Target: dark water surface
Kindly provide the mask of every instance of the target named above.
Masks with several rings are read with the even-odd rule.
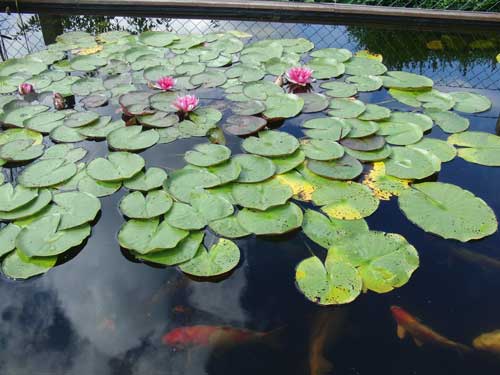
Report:
[[[305,238],[301,231],[275,238],[252,236],[236,241],[242,253],[241,263],[230,276],[219,282],[192,281],[175,268],[161,268],[137,262],[119,247],[116,237],[123,220],[117,205],[126,192],[123,188],[118,193],[101,199],[102,212],[91,236],[81,250],[72,252],[66,262],[40,277],[25,281],[0,280],[0,375],[142,375],[213,374],[220,375],[253,374],[310,374],[310,337],[318,321],[333,320],[323,355],[334,365],[329,374],[344,375],[494,375],[500,373],[500,360],[487,353],[460,354],[452,350],[415,345],[410,339],[399,340],[389,306],[399,305],[445,336],[468,345],[480,334],[500,328],[500,268],[486,267],[459,256],[458,249],[465,249],[500,260],[499,232],[485,239],[464,244],[425,233],[409,222],[399,210],[396,200],[382,201],[376,213],[366,219],[371,229],[402,234],[420,252],[420,267],[405,286],[387,294],[366,293],[349,305],[338,307],[320,307],[306,300],[294,285],[295,265],[310,255],[305,241],[319,257],[326,256],[326,251]],[[267,343],[249,343],[216,349],[173,350],[161,343],[161,336],[176,327],[196,324],[226,325],[260,331],[268,331],[283,327],[277,340]],[[383,53],[388,68],[403,68],[432,76],[459,75],[465,83],[471,82],[470,70],[487,69],[489,79],[499,80],[500,74],[492,59],[500,49],[489,59],[472,49],[431,51],[433,64],[429,60],[415,61],[391,61],[393,45],[381,43],[374,52]],[[500,169],[474,165],[457,158],[443,166],[436,180],[456,184],[482,198],[500,215]],[[170,170],[184,166],[183,153],[197,143],[205,142],[206,138],[192,138],[155,146],[140,154],[146,159],[146,167],[158,166]],[[471,121],[471,129],[499,134],[500,90],[472,90],[488,96],[493,101],[493,109],[475,116],[467,116]],[[81,142],[90,151],[84,161],[106,154],[106,142]],[[301,137],[299,124],[312,115],[302,115],[284,123],[280,128]],[[359,98],[367,103],[378,103],[388,99],[385,93],[362,93]],[[416,41],[429,33],[400,29],[398,37]],[[227,136],[228,145],[236,154],[241,152],[238,137]],[[303,30],[302,35],[294,33],[288,37],[310,37],[310,30],[318,26],[294,25]],[[445,139],[446,135],[435,126],[430,136]],[[383,31],[366,27],[357,30],[368,35]],[[394,102],[383,104],[392,109],[409,109]],[[499,35],[491,33],[479,37],[499,41]],[[441,91],[458,91],[456,87],[437,86]],[[339,47],[334,40],[318,47]],[[431,32],[434,39],[447,33]],[[464,40],[472,36],[456,34]],[[204,243],[212,241],[210,233]]]

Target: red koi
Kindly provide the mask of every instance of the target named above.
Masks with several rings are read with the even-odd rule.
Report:
[[[452,348],[464,352],[468,352],[472,350],[470,347],[451,340],[443,336],[422,323],[416,318],[402,308],[397,306],[391,306],[391,311],[393,316],[397,323],[397,334],[400,339],[403,339],[407,332],[412,338],[417,346],[421,346],[426,343]]]

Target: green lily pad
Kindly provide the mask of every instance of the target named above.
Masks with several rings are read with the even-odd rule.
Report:
[[[432,118],[435,122],[444,132],[449,133],[459,133],[464,131],[469,128],[469,120],[461,116],[454,112],[448,111],[444,111],[437,109],[426,109],[425,114]]]
[[[497,220],[493,211],[483,200],[475,196],[470,192],[452,184],[433,182],[427,182],[413,185],[411,189],[404,191],[399,198],[399,206],[410,221],[424,230],[438,235],[446,239],[456,239],[463,242],[488,236],[496,232],[498,228]]]
[[[64,126],[71,128],[75,128],[84,126],[92,124],[95,121],[99,119],[99,114],[94,112],[88,111],[90,112],[75,112],[67,117],[64,121]]]
[[[43,154],[44,150],[44,146],[41,144],[34,144],[34,141],[30,139],[26,139],[22,140],[18,140],[10,142],[0,146],[0,159],[1,159],[7,162],[20,162],[29,161],[35,159],[39,157]]]
[[[85,175],[78,181],[77,186],[78,190],[82,192],[88,193],[96,197],[101,197],[108,196],[113,194],[121,188],[121,181],[108,181],[110,182],[96,180],[89,176],[85,171]]]
[[[309,160],[307,163],[307,168],[314,173],[325,178],[343,180],[350,180],[359,176],[362,172],[363,168],[361,164],[357,159],[345,154],[342,158],[334,160],[328,161]]]
[[[174,247],[169,249],[157,251],[146,254],[134,253],[137,258],[150,262],[170,266],[181,264],[190,260],[196,255],[197,251],[203,240],[204,234],[201,230],[200,231],[192,232]]]
[[[236,216],[230,216],[218,220],[212,221],[209,224],[210,229],[217,234],[223,237],[230,238],[239,238],[247,236],[251,233],[244,229],[240,224]]]
[[[87,172],[89,176],[98,181],[120,181],[132,178],[136,174],[144,168],[145,162],[141,156],[126,152],[112,152],[108,154],[107,158],[98,158],[91,161],[87,167]]]
[[[313,77],[317,79],[329,79],[341,76],[345,71],[345,65],[333,58],[327,57],[318,57],[310,60],[307,64],[308,67],[313,70]]]
[[[463,147],[458,149],[458,156],[469,162],[482,165],[491,166],[500,166],[500,137],[489,133],[472,131],[468,131],[462,133],[454,134],[448,138],[447,142],[452,145]]]
[[[100,202],[97,198],[90,194],[76,191],[55,194],[52,199],[56,206],[52,206],[54,212],[60,214],[60,220],[58,230],[68,229],[80,226],[83,224],[93,221],[101,208]]]
[[[210,167],[204,168],[189,165],[184,168],[191,169],[191,168],[204,170],[218,177],[219,181],[218,185],[223,185],[238,179],[241,172],[241,167],[234,159],[230,159],[227,161]]]
[[[332,82],[325,82],[320,85],[321,88],[327,89],[325,94],[332,97],[341,98],[347,98],[356,95],[358,90],[356,86],[348,83],[334,81]]]
[[[143,131],[141,126],[128,126],[126,127],[119,127],[118,129],[114,130],[107,135],[107,141],[110,148],[114,150],[125,151],[136,151],[146,149],[152,146],[158,142],[160,137],[157,131],[153,129],[149,130]]]
[[[86,78],[82,78],[71,85],[71,90],[74,95],[85,96],[92,94],[92,93],[105,90],[102,79],[95,77],[88,77]]]
[[[362,184],[352,182],[334,181],[329,185],[325,186],[321,186],[314,191],[312,195],[312,199],[315,205],[322,206],[322,211],[332,218],[344,220],[357,220],[369,216],[377,210],[379,201],[373,194],[369,188]]]
[[[432,80],[424,76],[412,73],[400,71],[390,71],[385,74],[387,75],[382,77],[384,86],[387,88],[406,89],[423,89],[432,88],[433,84]]]
[[[305,153],[300,149],[299,149],[290,155],[278,157],[274,157],[270,158],[270,159],[275,166],[276,170],[275,171],[276,174],[282,174],[287,172],[295,168],[299,165],[303,163],[305,159]]]
[[[89,125],[78,128],[77,131],[80,135],[89,139],[101,140],[106,138],[110,133],[117,129],[125,127],[125,122],[122,120],[111,121],[111,116],[101,116],[98,120]]]
[[[21,231],[18,235],[16,241],[16,248],[28,257],[46,257],[58,255],[70,249],[79,245],[90,235],[91,231],[90,225],[86,224],[70,229],[60,230],[59,226],[61,219],[61,215],[57,214],[51,214],[43,216],[25,227]]]
[[[253,136],[245,139],[242,144],[242,148],[246,151],[250,153],[262,156],[280,156],[293,154],[299,147],[299,142],[294,136],[284,132],[268,130],[266,131],[262,131],[258,133],[258,137]]]
[[[329,99],[325,96],[321,94],[317,93],[300,93],[296,94],[304,101],[304,105],[301,112],[304,113],[310,113],[319,112],[325,110],[329,105]]]
[[[139,41],[150,46],[155,47],[165,47],[171,44],[175,41],[179,39],[179,38],[176,34],[164,31],[143,31],[139,36]]]
[[[374,76],[378,76],[384,74],[387,70],[384,64],[380,62],[373,59],[361,57],[352,57],[349,61],[345,62],[345,73],[350,75],[359,76],[367,76],[369,75]]]
[[[344,119],[345,122],[350,130],[348,133],[348,138],[360,138],[369,136],[375,134],[379,130],[379,126],[377,122],[371,121],[366,121],[358,119]]]
[[[25,218],[35,214],[39,212],[44,208],[51,202],[52,198],[52,194],[49,189],[43,189],[39,191],[39,192],[37,197],[29,202],[13,210],[8,212],[4,211],[0,211],[0,220],[15,220]]]
[[[265,182],[244,184],[242,183],[234,184],[232,190],[232,195],[238,205],[247,208],[255,209],[264,211],[271,207],[282,205],[284,204],[292,197],[293,193],[292,189],[287,185],[281,184],[277,179],[270,179]]]
[[[344,62],[348,60],[352,57],[352,52],[346,49],[332,48],[324,48],[322,49],[316,50],[310,53],[311,58],[312,57],[321,57],[332,58],[338,61],[339,62]]]
[[[382,120],[387,119],[391,116],[391,111],[387,108],[377,105],[372,104],[368,104],[365,106],[365,110],[359,117],[359,119],[367,121],[378,121]]]
[[[259,114],[265,111],[266,107],[264,103],[260,101],[256,100],[249,100],[241,102],[234,103],[231,109],[234,114],[245,116],[250,116],[254,115]]]
[[[41,144],[43,140],[43,135],[35,131],[24,129],[8,129],[0,133],[0,145],[1,145],[17,140],[30,139],[34,141],[34,144]]]
[[[229,159],[231,155],[231,150],[225,146],[207,143],[199,144],[194,147],[194,150],[187,151],[185,154],[184,159],[189,163],[197,166],[204,167],[212,166],[223,162]]]
[[[435,155],[443,162],[447,162],[453,160],[457,154],[457,150],[450,144],[444,141],[438,139],[430,138],[424,138],[417,143],[407,146],[413,148],[417,148],[422,149]]]
[[[365,137],[357,138],[345,138],[340,140],[340,144],[347,148],[351,150],[362,151],[372,151],[379,150],[384,147],[385,143],[385,138],[381,136],[375,135]]]
[[[8,225],[0,229],[0,257],[2,257],[15,249],[15,243],[17,236],[21,230],[19,226],[12,224],[8,224]]]
[[[145,192],[153,190],[161,187],[168,176],[166,172],[160,168],[152,167],[146,169],[146,172],[142,172],[142,171],[138,173],[130,179],[123,181],[123,184],[127,189],[141,191]]]
[[[7,184],[0,185],[0,211],[9,212],[17,209],[27,204],[35,199],[38,195],[38,189],[27,188],[21,185],[18,185],[14,187],[9,183],[5,183]]]
[[[419,259],[418,254],[414,247],[407,242],[405,238],[397,234],[372,231],[370,231],[344,240],[335,244],[329,249],[326,262],[333,261],[341,261],[346,262],[356,268],[359,272],[363,281],[363,288],[374,291],[378,293],[385,293],[402,286],[408,282],[412,274],[419,267]]]
[[[267,118],[290,118],[295,116],[299,114],[302,110],[304,106],[304,100],[300,97],[296,95],[292,94],[275,94],[268,97],[265,101],[266,110],[262,114]]]
[[[450,94],[456,102],[453,108],[454,110],[467,113],[478,113],[486,111],[491,108],[491,101],[487,97],[475,93],[465,92],[451,92]]]
[[[75,175],[77,171],[77,168],[75,164],[64,159],[56,158],[44,159],[30,165],[18,176],[18,183],[26,187],[36,188],[53,186],[59,184]]]
[[[4,275],[12,279],[25,279],[45,273],[55,266],[57,260],[57,256],[49,257],[29,258],[18,250],[17,250],[6,256],[1,265],[2,272]]]
[[[263,69],[246,64],[239,64],[229,68],[226,72],[226,76],[229,78],[238,78],[242,82],[251,82],[258,81],[264,77],[265,73]]]
[[[244,136],[256,133],[257,132],[265,127],[267,123],[267,121],[261,117],[237,115],[234,115],[227,118],[226,122],[223,126],[223,128],[227,133],[239,136]]]
[[[422,179],[430,176],[439,171],[441,162],[436,156],[429,152],[422,149],[417,149],[405,147],[393,147],[391,156],[386,162],[386,174],[403,179]]]
[[[249,232],[259,235],[277,235],[286,233],[294,230],[298,228],[302,225],[303,215],[302,211],[298,205],[289,202],[283,205],[270,208],[264,211],[253,210],[245,208],[238,213],[237,217],[238,221],[243,228]]]
[[[184,239],[189,235],[189,232],[184,230],[175,228],[171,226],[165,221],[160,222],[156,219],[142,220],[133,219],[128,221],[123,225],[118,234],[118,241],[121,247],[131,250],[143,255],[156,253],[166,249],[173,249]]]
[[[55,142],[62,143],[73,143],[82,141],[87,138],[78,131],[81,129],[67,127],[67,126],[62,125],[53,129],[49,134],[50,138]]]
[[[336,243],[344,239],[363,233],[368,232],[369,229],[365,219],[353,220],[343,220],[325,216],[315,210],[307,209],[304,214],[304,218],[302,228],[307,237],[319,245],[327,249],[328,249]]]
[[[211,277],[221,275],[227,273],[233,269],[238,265],[240,258],[240,252],[238,246],[233,241],[226,239],[218,239],[220,240],[207,251],[203,245],[200,246],[195,256],[189,261],[180,265],[179,267],[182,272],[199,277]]]
[[[26,105],[24,106],[18,107],[11,110],[6,110],[4,107],[4,112],[0,114],[0,124],[3,124],[4,126],[17,127],[22,128],[24,125],[24,121],[25,121],[43,112],[48,111],[49,107],[42,105]]]
[[[399,122],[386,121],[379,123],[379,129],[377,134],[385,137],[386,142],[395,145],[409,145],[417,142],[422,139],[423,135],[422,129],[417,125],[413,123],[409,122],[405,123],[403,122]]]
[[[429,90],[409,91],[392,88],[387,91],[393,98],[402,103],[409,106],[417,108],[422,104],[417,98],[420,94]]]
[[[319,258],[313,256],[300,262],[296,269],[295,278],[298,288],[304,295],[308,299],[320,305],[333,305],[349,303],[356,299],[361,292],[362,286],[362,280],[357,269],[347,262],[329,259],[324,265]]]
[[[179,117],[175,114],[170,114],[166,112],[159,111],[153,114],[147,115],[137,116],[137,120],[145,127],[152,128],[165,128],[173,126],[179,123]]]
[[[424,132],[432,129],[433,123],[432,119],[428,116],[423,114],[410,112],[392,112],[390,117],[387,121],[391,122],[400,123],[412,123],[418,125],[421,129]]]
[[[361,115],[365,111],[366,107],[364,103],[356,99],[350,98],[336,98],[331,101],[329,106],[330,110],[328,113],[329,116],[343,118],[347,119],[350,118],[355,118]]]
[[[343,156],[344,150],[342,146],[336,142],[326,139],[306,139],[301,142],[301,146],[302,150],[309,159],[320,160],[330,160],[337,159]]]
[[[75,71],[91,72],[91,71],[95,70],[99,67],[103,66],[107,64],[107,60],[105,58],[99,57],[96,55],[81,55],[73,58],[70,62],[70,68]]]
[[[349,155],[363,162],[370,162],[384,160],[390,156],[392,152],[392,148],[386,144],[381,149],[369,151],[355,150],[346,147],[345,152]]]
[[[455,105],[455,101],[451,95],[439,91],[434,89],[432,89],[421,94],[416,97],[417,100],[424,103],[422,107],[429,109],[435,109],[445,111],[449,110]]]
[[[207,70],[207,71],[191,76],[190,82],[192,85],[199,86],[206,88],[212,88],[217,87],[223,85],[227,81],[227,77],[222,71],[218,70]]]
[[[27,119],[23,122],[23,126],[28,129],[44,134],[48,134],[55,128],[62,125],[65,117],[64,113],[56,112],[43,112]]]
[[[239,154],[233,158],[241,167],[241,172],[238,179],[238,182],[247,183],[261,182],[273,176],[276,170],[275,166],[271,160],[261,156],[244,154]]]
[[[196,211],[208,222],[209,222],[227,217],[233,214],[234,209],[231,203],[226,199],[220,196],[214,195],[207,192],[201,191],[199,192],[193,192],[191,196],[191,204]]]
[[[342,138],[348,135],[351,129],[344,119],[326,117],[319,118],[308,120],[301,125],[309,130],[304,130],[304,132],[307,136],[311,138],[322,139],[328,139],[333,141],[337,141]]]
[[[172,206],[173,202],[168,193],[162,190],[155,190],[150,192],[148,192],[145,197],[141,192],[137,191],[127,194],[121,201],[119,207],[123,215],[133,219],[148,219],[156,217],[166,213]]]
[[[179,202],[174,202],[172,207],[165,216],[165,221],[169,223],[172,227],[185,230],[196,230],[204,228],[207,224],[206,220],[195,208],[188,204]]]
[[[346,82],[355,85],[355,86],[359,92],[367,92],[376,91],[380,89],[383,85],[383,81],[381,77],[372,75],[366,75],[362,76],[351,76],[346,78]]]
[[[13,74],[20,73],[26,73],[31,76],[31,75],[35,75],[40,73],[47,69],[47,64],[37,61],[31,59],[21,58],[13,58],[0,63],[0,76],[9,76]]]
[[[203,169],[192,169],[184,168],[175,171],[169,175],[169,179],[165,181],[165,186],[172,195],[178,200],[184,202],[190,202],[192,193],[202,189],[216,186],[220,184],[220,179],[215,175]]]
[[[279,86],[270,81],[256,81],[258,82],[253,82],[245,84],[242,89],[242,93],[251,99],[265,101],[269,97],[275,95],[283,94],[283,89]]]

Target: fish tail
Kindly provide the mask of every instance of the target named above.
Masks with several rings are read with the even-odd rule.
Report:
[[[473,350],[472,348],[466,345],[456,342],[454,344],[455,349],[461,354],[466,354],[472,352]]]
[[[316,368],[311,373],[310,375],[326,375],[330,373],[333,369],[333,366],[331,362],[326,359],[322,356],[318,358],[317,357]]]
[[[260,337],[265,343],[266,344],[275,349],[278,349],[282,347],[283,341],[283,337],[286,332],[286,330],[287,326],[283,326],[274,329],[268,332],[263,333]]]

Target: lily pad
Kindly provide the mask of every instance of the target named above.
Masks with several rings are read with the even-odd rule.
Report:
[[[227,217],[233,214],[234,209],[231,203],[226,199],[220,196],[211,194],[207,192],[200,192],[202,191],[192,193],[191,198],[191,204],[195,210],[197,210],[202,217],[208,222],[209,222]]]
[[[449,137],[447,142],[450,144],[462,147],[458,149],[458,156],[469,162],[482,165],[491,166],[500,166],[500,137],[489,133],[472,131],[468,131],[461,133],[455,134]]]
[[[209,224],[210,229],[217,234],[223,237],[230,238],[239,238],[247,236],[251,233],[244,229],[240,224],[236,216],[230,216],[219,220],[211,221]]]
[[[17,127],[22,128],[24,125],[24,121],[25,121],[39,114],[48,111],[49,107],[42,105],[27,105],[19,107],[10,110],[4,108],[4,112],[0,114],[0,124],[3,124],[4,126]]]
[[[251,116],[233,115],[228,118],[223,126],[223,128],[227,133],[239,136],[244,136],[248,135],[253,134],[264,128],[268,122],[266,120],[260,117]]]
[[[15,243],[17,236],[22,229],[18,226],[13,224],[9,224],[0,229],[0,257],[2,257],[15,249]]]
[[[96,180],[86,174],[78,181],[77,187],[79,191],[83,192],[88,193],[96,197],[101,197],[108,196],[113,194],[121,188],[121,181],[112,181],[108,182]]]
[[[448,111],[444,111],[437,109],[426,109],[425,114],[432,118],[435,122],[444,132],[449,133],[459,133],[464,131],[469,128],[469,120],[461,116],[454,112]]]
[[[243,207],[255,209],[264,211],[271,207],[285,204],[293,195],[293,191],[288,185],[282,184],[277,179],[270,179],[264,182],[247,184],[239,183],[233,185],[232,194],[237,204]]]
[[[90,194],[76,191],[71,192],[66,192],[55,194],[53,197],[54,206],[52,212],[60,214],[60,220],[58,230],[73,228],[92,221],[96,218],[97,214],[101,208],[100,200]]]
[[[80,129],[69,127],[62,125],[53,129],[49,134],[50,138],[55,142],[62,143],[71,143],[83,141],[87,138],[79,132]]]
[[[343,156],[344,150],[342,146],[336,142],[326,139],[306,139],[301,142],[301,147],[306,156],[310,159],[319,160],[330,160],[337,159]]]
[[[49,133],[55,128],[62,125],[65,115],[59,112],[43,112],[25,120],[23,124],[25,128],[45,134]]]
[[[405,89],[422,89],[431,88],[433,85],[433,81],[430,79],[424,76],[412,73],[400,71],[389,71],[386,75],[382,77],[384,86],[388,88]]]
[[[280,174],[285,173],[293,169],[304,162],[305,158],[305,153],[299,149],[290,155],[278,157],[274,157],[270,158],[270,159],[276,168],[275,173]]]
[[[391,115],[391,111],[387,108],[378,105],[372,104],[366,104],[365,109],[365,110],[359,117],[360,120],[370,121],[378,121],[386,119],[390,117]]]
[[[439,171],[441,162],[436,156],[429,152],[422,149],[417,149],[405,147],[393,147],[391,156],[386,163],[386,170],[387,174],[393,176],[404,179],[422,179],[430,176]]]
[[[121,127],[111,132],[107,135],[107,141],[110,148],[114,150],[125,151],[135,151],[147,149],[157,143],[160,137],[158,132],[152,129],[150,130],[143,131],[141,126],[128,126],[126,127]]]
[[[345,152],[349,155],[363,162],[368,162],[384,160],[390,156],[392,152],[392,148],[386,144],[381,149],[369,151],[355,150],[346,147]]]
[[[139,36],[139,40],[143,43],[155,47],[165,47],[171,44],[175,41],[179,39],[179,38],[176,34],[164,31],[143,31]]]
[[[245,84],[242,89],[242,93],[251,99],[265,101],[269,97],[275,95],[283,94],[283,89],[279,86],[270,81],[256,81],[258,82],[253,82]]]
[[[416,97],[419,101],[424,103],[422,107],[429,109],[435,109],[445,111],[449,110],[455,105],[455,101],[451,95],[439,91],[434,89],[432,89],[421,94]]]
[[[201,86],[205,88],[212,88],[217,87],[223,85],[227,81],[227,77],[222,71],[218,70],[207,70],[207,71],[194,75],[190,78],[190,83],[196,86]]]
[[[244,154],[240,154],[233,157],[234,161],[238,163],[241,167],[241,172],[238,179],[238,182],[247,183],[251,183],[260,182],[265,180],[271,177],[275,174],[276,168],[271,160],[261,156]]]
[[[75,175],[77,171],[77,168],[75,164],[64,159],[56,158],[44,159],[28,166],[18,177],[18,183],[26,187],[36,188],[53,186],[59,184]]]
[[[329,101],[327,97],[321,94],[315,93],[299,93],[295,95],[300,97],[304,101],[304,105],[302,109],[302,113],[310,113],[319,112],[325,110],[329,105]]]
[[[16,241],[16,248],[28,257],[46,257],[58,255],[68,250],[81,244],[91,233],[91,227],[87,224],[70,229],[60,230],[59,226],[61,219],[61,215],[57,214],[51,214],[43,216],[26,227],[24,227],[18,235]]]
[[[98,158],[91,161],[87,167],[87,172],[89,176],[98,181],[120,181],[132,178],[135,174],[139,172],[144,168],[145,162],[141,156],[126,152],[112,152],[108,154],[107,158]]]
[[[345,304],[351,302],[358,297],[361,292],[362,286],[362,281],[358,270],[349,263],[344,261],[328,259],[324,265],[319,258],[312,256],[299,263],[296,269],[295,278],[297,286],[307,299],[320,305],[330,305]]]
[[[206,167],[216,165],[221,163],[229,159],[231,155],[231,150],[225,146],[207,143],[199,144],[194,147],[194,150],[186,151],[184,158],[188,163],[198,166],[202,167]]]
[[[220,183],[220,179],[215,175],[203,169],[192,169],[184,168],[175,171],[169,175],[169,179],[165,181],[165,186],[172,195],[178,200],[184,202],[190,202],[192,193],[202,189],[216,186]]]
[[[30,139],[26,139],[22,140],[18,140],[10,142],[0,146],[0,159],[1,159],[7,162],[20,162],[29,161],[35,159],[39,157],[43,154],[44,150],[44,146],[41,144],[34,144],[34,141]]]
[[[172,207],[165,216],[165,221],[169,223],[172,227],[185,230],[196,230],[204,228],[207,224],[206,220],[195,208],[188,204],[179,202],[174,202]]]
[[[224,274],[232,270],[238,265],[240,258],[240,252],[238,247],[233,241],[226,239],[219,239],[219,241],[211,247],[209,251],[206,250],[203,245],[200,246],[195,256],[189,261],[180,265],[179,267],[183,273],[199,277],[211,277]]]
[[[165,128],[173,126],[179,123],[179,117],[175,114],[170,114],[166,112],[159,111],[153,114],[147,115],[137,116],[137,120],[145,127],[152,128]]]
[[[329,79],[341,76],[345,71],[345,65],[333,58],[329,57],[317,57],[310,60],[307,64],[309,68],[313,70],[313,77],[317,79]]]
[[[349,61],[345,62],[345,73],[350,75],[359,76],[368,76],[366,75],[378,76],[384,74],[388,69],[380,62],[373,59],[361,57],[352,57]]]
[[[358,119],[345,119],[345,124],[351,129],[348,133],[348,138],[360,138],[369,136],[375,134],[379,130],[379,126],[377,122],[371,121],[366,121]]]
[[[125,122],[122,120],[111,121],[111,116],[101,116],[99,119],[90,125],[84,126],[77,129],[78,134],[84,137],[91,139],[100,140],[105,139],[112,132],[117,129],[125,127]]]
[[[316,50],[310,53],[310,56],[315,57],[323,57],[332,58],[338,61],[339,62],[344,62],[348,60],[352,57],[352,52],[346,49],[332,48],[324,48],[322,49]]]
[[[408,179],[402,179],[392,176],[386,175],[385,162],[374,162],[373,167],[363,180],[362,183],[369,187],[373,192],[375,196],[381,200],[389,200],[393,196],[399,196],[404,190],[409,188],[409,184],[413,181]]]
[[[45,273],[55,266],[57,260],[57,256],[49,257],[45,257],[29,258],[18,250],[16,250],[7,256],[3,261],[1,266],[2,272],[4,275],[12,279],[25,279]]]
[[[365,92],[376,91],[380,89],[383,85],[383,81],[381,77],[372,75],[366,75],[362,76],[351,76],[346,78],[346,82],[355,85],[355,86],[359,92]]]
[[[347,119],[350,118],[355,118],[359,116],[364,112],[366,107],[364,103],[356,99],[350,98],[336,98],[331,101],[329,106],[330,110],[328,113],[329,116],[343,118]]]
[[[258,114],[264,112],[266,108],[265,104],[261,101],[255,100],[249,100],[242,102],[234,103],[231,109],[232,109],[233,113],[244,116],[250,116]]]
[[[142,172],[142,171],[138,173],[130,179],[123,181],[123,184],[127,189],[141,191],[145,192],[153,190],[161,187],[168,176],[166,172],[160,168],[152,167],[146,169],[146,172]]]
[[[491,101],[487,97],[475,93],[465,92],[451,92],[450,95],[452,96],[456,103],[453,108],[454,110],[467,113],[478,113],[486,111],[491,108]]]
[[[497,220],[493,211],[483,200],[475,196],[470,192],[452,184],[433,182],[412,185],[413,188],[403,192],[399,198],[399,205],[409,220],[427,232],[433,233],[447,239],[456,239],[463,242],[488,236],[496,232],[498,228]]]
[[[198,167],[190,165],[185,167],[186,169],[191,168],[204,170],[218,177],[219,181],[218,185],[223,185],[238,179],[241,172],[241,166],[233,159],[229,159],[229,160],[220,164],[213,166],[205,168]]]
[[[334,160],[328,161],[309,160],[307,163],[307,168],[314,173],[318,175],[326,178],[342,180],[350,180],[359,176],[362,172],[363,168],[360,162],[356,159],[348,155],[344,155],[342,158]]]
[[[123,215],[133,219],[148,219],[156,217],[166,213],[172,206],[173,202],[168,193],[162,190],[155,190],[150,192],[148,192],[145,197],[141,192],[137,191],[127,194],[121,201],[119,207]]]
[[[35,199],[38,195],[38,189],[27,188],[21,185],[18,185],[14,187],[9,183],[5,183],[7,184],[0,185],[0,211],[9,212],[17,209],[27,204]]]
[[[346,98],[351,97],[357,94],[357,87],[354,85],[342,82],[335,81],[331,82],[325,82],[320,85],[321,88],[328,89],[325,93],[326,95],[337,98]]]
[[[123,225],[118,234],[118,241],[121,247],[134,251],[140,254],[153,254],[166,249],[173,249],[184,239],[189,235],[189,232],[184,230],[175,228],[171,226],[165,221],[159,223],[159,219],[139,220],[133,219],[128,221]]]
[[[430,138],[424,138],[417,143],[407,146],[413,148],[417,148],[422,149],[435,155],[443,162],[447,162],[453,160],[457,154],[457,150],[450,144],[444,141],[438,139]]]
[[[243,228],[249,232],[259,235],[277,235],[286,233],[298,228],[302,225],[303,215],[302,211],[298,205],[289,202],[289,203],[283,205],[270,208],[264,211],[253,210],[245,208],[238,213],[237,217],[238,221]]]
[[[281,156],[293,154],[299,147],[299,142],[294,136],[284,132],[268,130],[259,132],[258,137],[253,136],[245,139],[242,144],[242,148],[246,151],[250,153],[262,156]]]
[[[399,122],[386,121],[379,123],[379,129],[377,134],[385,137],[386,142],[395,145],[409,145],[417,142],[422,139],[423,135],[422,129],[417,125],[413,123],[409,122],[405,123],[403,122]]]
[[[267,97],[265,103],[266,109],[262,114],[267,118],[290,118],[295,116],[299,114],[302,110],[304,106],[304,100],[300,97],[296,95],[292,94],[277,94]]]
[[[385,138],[381,136],[375,135],[370,136],[357,138],[345,138],[340,140],[340,144],[347,148],[351,150],[364,151],[372,151],[381,149],[385,144]]]
[[[39,191],[39,192],[37,197],[29,202],[13,210],[8,212],[4,211],[0,211],[0,220],[15,220],[25,218],[35,214],[39,212],[47,206],[51,202],[52,198],[52,194],[49,189],[43,189]]]
[[[427,131],[431,129],[433,125],[432,119],[428,116],[420,113],[408,112],[392,112],[390,117],[387,121],[391,122],[400,123],[411,123],[415,124],[419,126],[423,132]]]

